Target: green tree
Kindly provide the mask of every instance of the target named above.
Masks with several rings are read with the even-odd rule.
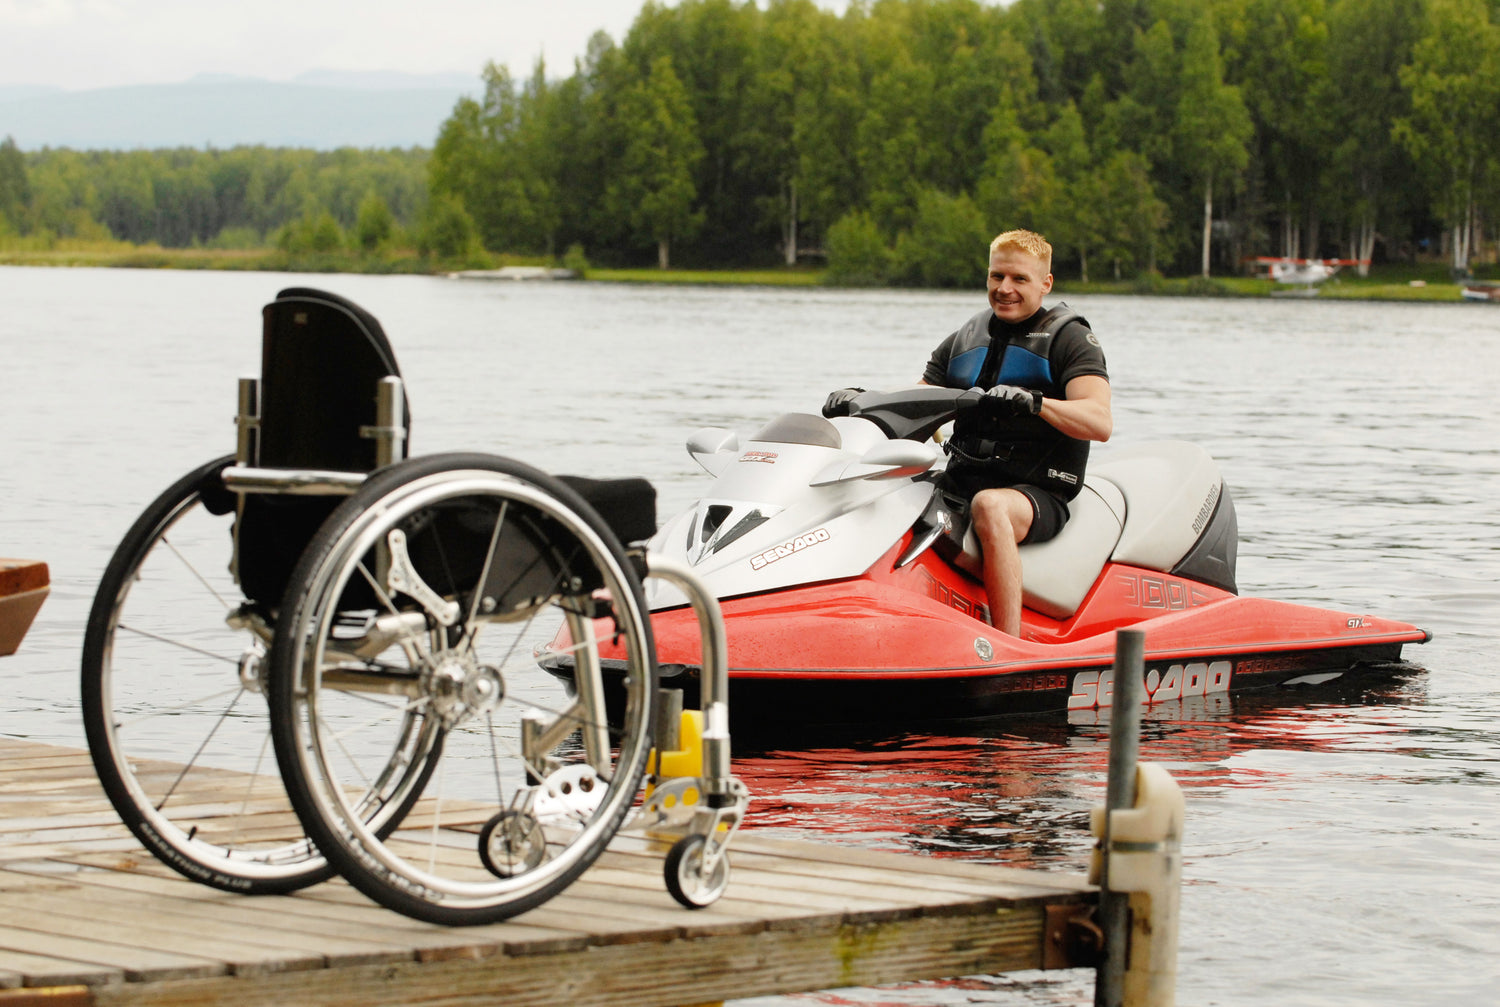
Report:
[[[7,136],[0,144],[0,224],[4,224],[17,233],[22,230],[31,195],[25,159],[11,136]]]
[[[867,212],[856,210],[844,215],[828,229],[826,243],[828,258],[827,280],[830,284],[846,286],[880,286],[889,283],[895,271],[894,255],[879,227]]]
[[[292,254],[327,254],[340,250],[344,245],[344,234],[336,219],[329,211],[317,208],[315,204],[310,204],[304,215],[281,229],[276,239],[277,248]]]
[[[1137,11],[1123,12],[1118,4],[1107,13],[1106,22],[1127,47],[1129,56],[1117,73],[1121,89],[1099,109],[1094,141],[1104,150],[1134,152],[1146,161],[1154,185],[1168,208],[1166,216],[1176,226],[1156,234],[1144,250],[1145,269],[1155,272],[1159,260],[1168,260],[1189,243],[1185,222],[1195,216],[1201,200],[1197,180],[1189,177],[1178,160],[1174,138],[1180,98],[1180,56],[1171,23],[1164,19],[1153,19],[1144,2]]]
[[[24,231],[46,235],[68,237],[98,236],[101,226],[97,220],[100,201],[96,181],[98,170],[83,153],[70,150],[51,150],[33,156],[28,165],[31,199],[29,221]]]
[[[769,249],[775,242],[778,228],[764,201],[777,195],[781,184],[775,138],[758,109],[763,17],[756,4],[726,0],[683,0],[671,7],[658,3],[647,3],[620,48],[634,80],[649,80],[658,61],[665,57],[683,89],[683,107],[690,111],[699,153],[692,167],[693,204],[703,223],[676,237],[694,249],[700,260],[723,261],[744,257],[748,249]]]
[[[1492,21],[1491,6],[1484,0],[1429,0],[1426,31],[1413,50],[1412,63],[1401,69],[1400,80],[1410,94],[1411,112],[1394,123],[1394,134],[1423,169],[1437,210],[1450,232],[1451,265],[1456,272],[1466,271],[1477,230],[1481,191],[1494,183],[1497,167],[1496,135],[1500,128],[1500,30]]]
[[[1157,195],[1149,167],[1143,156],[1131,151],[1115,151],[1099,169],[1100,191],[1098,208],[1100,213],[1099,252],[1113,263],[1114,277],[1120,279],[1122,261],[1154,272],[1158,237],[1167,227],[1170,218],[1165,202]]]
[[[206,158],[195,151],[156,152],[149,167],[152,178],[155,212],[150,239],[169,247],[185,247],[208,240],[220,231],[222,222]]]
[[[843,188],[842,182],[826,183],[829,176],[841,176],[845,161],[839,154],[839,122],[853,97],[859,93],[857,63],[845,57],[838,43],[837,17],[808,0],[770,0],[764,16],[751,104],[760,146],[765,152],[768,190],[755,197],[763,219],[777,230],[782,261],[788,266],[796,264],[805,224],[817,234],[831,224],[830,212],[838,212],[844,203],[834,194]]]
[[[982,215],[968,195],[951,196],[939,190],[928,188],[918,195],[916,212],[910,229],[902,233],[896,242],[895,257],[897,276],[905,283],[926,287],[978,287],[985,275],[988,243],[991,237]]]
[[[495,250],[552,251],[561,217],[556,195],[557,158],[546,118],[551,95],[543,63],[538,62],[530,80],[518,90],[507,68],[491,63],[484,68],[485,91],[482,103],[462,98],[441,130],[433,152],[430,175],[431,192],[458,197],[472,215],[484,245]]]
[[[394,218],[385,200],[373,188],[368,190],[360,203],[354,231],[355,244],[366,253],[373,253],[391,240],[395,225]]]
[[[441,192],[430,199],[421,225],[418,249],[421,254],[447,260],[469,260],[480,250],[477,227],[458,196]]]
[[[1007,90],[992,113],[983,141],[986,157],[976,191],[976,201],[994,232],[1022,227],[1043,233],[1052,219],[1058,192],[1058,180],[1050,155],[1035,145],[1023,127],[1013,100]]]
[[[1061,252],[1078,257],[1081,281],[1088,282],[1088,255],[1107,241],[1104,199],[1104,183],[1084,132],[1083,119],[1070,100],[1060,110],[1056,121],[1048,128],[1042,140],[1058,170],[1054,197],[1044,218],[1044,230]]]
[[[619,123],[624,139],[620,175],[613,179],[608,199],[617,212],[636,232],[648,235],[656,244],[659,269],[670,266],[670,247],[673,239],[690,239],[703,222],[703,213],[694,206],[697,194],[693,179],[694,170],[704,154],[697,133],[697,125],[683,84],[674,71],[670,57],[662,56],[653,62],[649,75],[626,91],[619,106]]]
[[[114,159],[114,168],[99,174],[98,189],[101,203],[100,220],[116,239],[138,243],[153,240],[156,215],[155,185],[150,167],[143,154],[135,153]]]
[[[1210,275],[1214,189],[1216,184],[1231,181],[1249,160],[1246,145],[1254,129],[1238,88],[1224,82],[1217,34],[1210,18],[1198,18],[1187,29],[1181,56],[1181,81],[1174,134],[1176,156],[1184,171],[1201,186],[1203,212],[1201,276]]]
[[[813,236],[821,236],[826,250],[831,226],[853,208],[864,204],[865,186],[857,155],[856,131],[866,87],[862,72],[856,30],[863,11],[852,6],[841,23],[826,12],[819,12],[818,34],[802,33],[798,35],[809,48],[806,54],[792,54],[800,75],[792,101],[789,153],[796,161],[788,186],[788,211],[794,202],[798,221],[804,221]],[[774,24],[776,12],[774,5],[767,15]]]
[[[1329,88],[1328,33],[1324,0],[1232,0],[1224,40],[1225,79],[1239,87],[1254,128],[1249,140],[1265,186],[1280,211],[1282,256],[1318,255],[1320,216],[1326,192],[1326,160],[1317,155],[1329,145],[1329,114],[1323,99]]]
[[[1010,12],[1014,28],[1027,49],[1041,100],[1048,106],[1061,106],[1072,100],[1084,108],[1083,96],[1095,77],[1102,73],[1112,73],[1111,90],[1120,91],[1121,52],[1128,52],[1131,36],[1127,30],[1111,38],[1111,8],[1120,4],[1093,0],[1017,0]]]
[[[1359,273],[1367,276],[1378,233],[1395,236],[1408,229],[1409,193],[1420,189],[1409,157],[1392,135],[1391,124],[1410,115],[1410,97],[1400,83],[1399,68],[1411,62],[1411,54],[1422,20],[1423,0],[1334,0],[1329,9],[1329,82],[1319,102],[1329,117],[1331,144],[1330,175],[1339,180],[1337,196],[1351,230],[1351,257],[1360,260]]]

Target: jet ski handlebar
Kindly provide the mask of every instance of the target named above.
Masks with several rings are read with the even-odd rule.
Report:
[[[890,392],[862,391],[844,403],[833,414],[864,418],[874,423],[890,438],[926,441],[943,425],[984,399],[984,394],[977,389],[964,390],[923,385]]]

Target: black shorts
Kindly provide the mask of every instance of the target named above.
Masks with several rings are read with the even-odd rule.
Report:
[[[1071,515],[1066,502],[1054,494],[1035,486],[1023,484],[1010,487],[1026,496],[1032,503],[1033,521],[1028,533],[1019,544],[1033,544],[1047,541],[1055,537],[1061,530]]]
[[[1059,533],[1070,517],[1070,512],[1065,500],[1056,494],[1031,484],[1016,484],[1006,487],[989,485],[979,474],[967,469],[949,468],[941,485],[946,494],[960,497],[966,502],[981,490],[989,488],[1009,488],[1017,490],[1029,499],[1032,505],[1033,517],[1031,528],[1019,544],[1035,544],[1050,540]]]

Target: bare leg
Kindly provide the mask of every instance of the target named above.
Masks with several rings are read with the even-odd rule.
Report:
[[[999,630],[1013,636],[1020,635],[1022,600],[1022,579],[1018,543],[1029,533],[1034,517],[1032,502],[1022,493],[1012,488],[983,490],[974,496],[971,506],[972,523],[984,557],[983,577],[989,600],[992,624]]]

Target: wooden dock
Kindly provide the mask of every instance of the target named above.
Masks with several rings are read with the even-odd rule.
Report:
[[[281,1005],[473,1004],[667,1007],[767,994],[1050,967],[1079,967],[1068,954],[1070,923],[1096,906],[1098,894],[1082,878],[763,837],[744,830],[731,846],[732,878],[727,894],[713,907],[692,912],[676,906],[661,881],[662,854],[642,838],[622,834],[583,878],[546,905],[501,924],[452,929],[418,922],[374,905],[340,880],[323,883],[292,896],[239,896],[199,886],[164,868],[140,848],[105,800],[85,751],[0,738],[0,1007],[96,1005]]]

